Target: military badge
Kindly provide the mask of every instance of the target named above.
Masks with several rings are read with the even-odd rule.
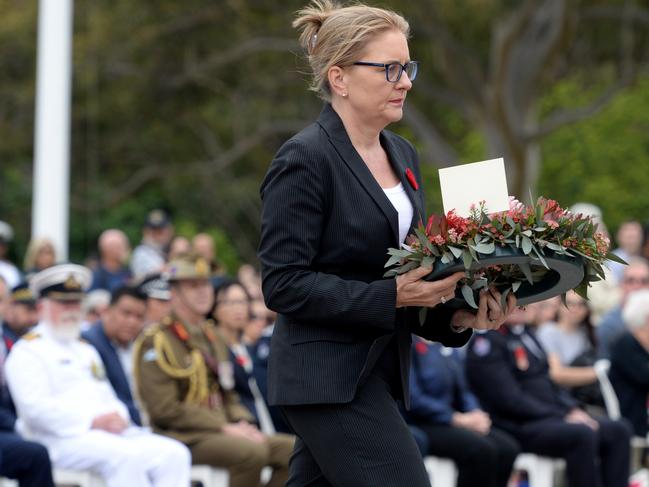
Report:
[[[476,356],[485,356],[489,354],[491,348],[491,344],[489,340],[482,336],[476,336],[473,342],[472,349]]]
[[[103,364],[93,361],[91,365],[91,372],[93,377],[98,380],[102,381],[106,379],[106,372],[103,366]]]
[[[526,371],[529,367],[529,360],[525,349],[521,344],[514,349],[514,355],[516,366],[520,371]]]
[[[208,263],[205,259],[199,258],[198,258],[195,263],[195,270],[196,274],[200,276],[204,276],[208,277],[210,272],[210,267]]]
[[[82,288],[81,284],[76,278],[73,273],[69,275],[69,276],[63,284],[65,290],[79,290]]]
[[[143,354],[142,358],[144,362],[153,362],[157,360],[157,354],[156,349],[152,348],[148,350]]]

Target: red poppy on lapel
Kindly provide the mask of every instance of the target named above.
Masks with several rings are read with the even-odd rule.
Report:
[[[417,341],[415,344],[415,348],[418,353],[423,355],[428,353],[428,348],[425,343],[421,342],[422,341]]]
[[[529,367],[529,362],[526,350],[521,344],[515,348],[514,352],[514,356],[517,368],[522,371],[526,371]]]
[[[408,180],[408,181],[415,191],[419,190],[419,186],[413,173],[410,168],[407,168],[405,173]]]

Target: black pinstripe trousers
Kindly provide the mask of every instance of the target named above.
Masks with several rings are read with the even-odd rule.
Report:
[[[287,406],[282,407],[289,424],[298,436],[289,466],[290,472],[286,487],[431,487],[428,478],[421,455],[409,429],[402,417],[388,385],[382,378],[372,374],[364,384],[360,386],[355,397],[350,403],[340,404]]]

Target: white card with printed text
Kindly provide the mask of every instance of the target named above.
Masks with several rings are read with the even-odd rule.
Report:
[[[445,214],[454,209],[459,216],[468,217],[470,213],[470,208],[472,204],[476,206],[483,200],[489,213],[509,210],[509,199],[503,158],[489,160],[439,169],[439,176],[444,210]]]

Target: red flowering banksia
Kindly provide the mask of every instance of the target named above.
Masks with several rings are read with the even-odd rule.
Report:
[[[603,265],[607,260],[626,263],[609,250],[609,242],[589,216],[575,215],[564,209],[555,201],[541,197],[532,205],[527,206],[510,197],[510,210],[496,213],[488,213],[484,203],[472,207],[469,217],[458,216],[453,209],[445,216],[431,215],[425,227],[421,224],[399,249],[388,249],[389,258],[384,267],[393,267],[385,273],[386,277],[395,276],[421,266],[431,267],[456,261],[463,262],[466,274],[465,278],[459,282],[463,297],[468,304],[477,308],[474,292],[493,285],[501,292],[504,306],[508,293],[517,291],[523,282],[533,285],[543,280],[551,270],[546,261],[546,257],[557,255],[583,261],[584,278],[574,290],[587,299],[587,289],[591,282],[604,279]],[[530,263],[476,266],[480,259],[495,253],[496,247],[510,247],[516,254],[530,256]]]

